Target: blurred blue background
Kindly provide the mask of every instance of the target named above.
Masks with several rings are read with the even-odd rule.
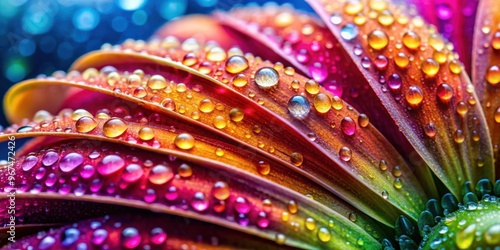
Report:
[[[0,0],[0,93],[2,97],[11,85],[22,80],[35,77],[40,74],[50,74],[57,70],[67,70],[73,61],[84,53],[98,49],[104,43],[118,44],[128,38],[141,39],[146,39],[165,22],[183,15],[195,13],[209,13],[217,9],[227,10],[236,5],[247,4],[251,2],[244,0],[98,0],[94,1],[84,0]],[[304,1],[289,1],[299,8],[307,8]],[[0,124],[5,127],[7,123],[1,108]],[[267,1],[259,0],[253,3],[262,4]],[[283,3],[288,1],[274,1],[279,3]]]

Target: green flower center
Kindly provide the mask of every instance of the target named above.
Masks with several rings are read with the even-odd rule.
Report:
[[[483,249],[493,249],[492,246],[500,246],[500,199],[494,196],[489,196],[477,202],[470,202],[465,205],[460,205],[460,208],[454,212],[447,215],[424,235],[421,245],[422,249],[475,249],[479,247]]]
[[[395,224],[396,238],[397,243],[401,249],[481,249],[500,250],[500,180],[497,180],[494,185],[487,179],[481,179],[476,185],[474,190],[470,182],[465,182],[463,190],[464,195],[461,203],[450,193],[443,195],[440,202],[435,199],[431,199],[427,202],[425,210],[421,212],[418,221],[418,231],[412,224],[410,220],[403,216],[399,217]],[[388,240],[383,241],[384,249],[393,249]],[[419,246],[416,242],[420,242]]]

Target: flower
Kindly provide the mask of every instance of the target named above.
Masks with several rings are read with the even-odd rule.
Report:
[[[36,137],[16,153],[16,160],[5,163],[1,181],[8,198],[2,200],[6,207],[14,202],[17,206],[2,219],[17,238],[29,231],[15,231],[15,226],[23,225],[31,231],[50,231],[17,239],[9,247],[38,249],[100,246],[110,248],[230,248],[381,249],[492,248],[500,246],[499,202],[500,180],[494,183],[498,142],[499,102],[495,97],[500,77],[497,54],[500,47],[497,15],[500,4],[492,0],[479,3],[477,19],[482,32],[475,32],[473,46],[459,40],[468,31],[450,30],[448,23],[468,20],[452,5],[439,5],[438,19],[426,18],[445,28],[445,35],[457,38],[451,43],[408,6],[384,0],[356,1],[331,1],[309,0],[320,19],[287,6],[246,7],[208,17],[187,17],[166,25],[149,42],[128,40],[122,45],[104,45],[102,50],[85,55],[73,64],[70,71],[19,83],[6,94],[6,113],[15,124],[3,131],[0,138],[14,143],[16,138]],[[472,84],[465,69],[472,71]],[[470,64],[468,52],[473,51]]]

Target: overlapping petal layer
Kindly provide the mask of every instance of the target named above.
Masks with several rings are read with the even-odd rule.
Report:
[[[499,174],[498,150],[500,139],[500,93],[498,83],[500,83],[500,5],[499,1],[492,1],[484,0],[480,4],[476,22],[478,26],[483,27],[479,32],[479,30],[474,33],[473,59],[472,80],[478,93],[478,97],[481,102],[483,110],[487,119],[496,160],[497,179]]]

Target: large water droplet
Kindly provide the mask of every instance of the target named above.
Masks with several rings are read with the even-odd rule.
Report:
[[[306,117],[309,114],[310,110],[310,104],[306,97],[300,95],[296,95],[291,98],[288,103],[288,109],[289,111],[292,115],[293,116],[298,119],[302,119]]]
[[[64,172],[70,172],[74,170],[75,168],[79,166],[83,163],[84,159],[82,155],[77,153],[69,153],[60,160],[59,164],[59,168]]]
[[[121,236],[121,246],[127,249],[133,249],[139,246],[142,240],[138,230],[136,228],[132,227],[128,227],[123,230]]]
[[[279,80],[279,73],[275,70],[269,67],[265,67],[260,69],[255,73],[255,79],[254,77],[255,82],[259,87],[263,89],[267,89],[273,87],[274,87],[278,84]]]
[[[137,181],[142,177],[144,172],[141,166],[137,164],[130,164],[126,166],[122,174],[122,179],[127,182],[130,183],[136,182]]]
[[[118,118],[112,118],[104,123],[103,127],[103,131],[104,135],[108,137],[113,138],[117,137],[121,135],[126,131],[128,127],[124,121]]]
[[[118,171],[125,166],[125,162],[122,157],[121,157],[117,155],[109,155],[105,157],[104,157],[98,165],[97,169],[100,174],[104,176],[110,175]]]
[[[149,174],[148,178],[150,182],[154,184],[159,185],[163,184],[171,180],[174,176],[174,174],[171,168],[164,165],[156,165],[156,166],[152,168],[150,173]]]
[[[241,72],[247,69],[249,65],[247,60],[245,57],[237,55],[231,57],[226,61],[226,65],[225,69],[230,73],[236,74]]]
[[[347,41],[351,41],[357,37],[359,32],[357,26],[350,23],[347,24],[341,28],[341,30],[340,34],[343,39]]]
[[[347,117],[343,118],[340,125],[341,125],[341,129],[343,133],[349,136],[351,136],[355,134],[356,130],[356,125],[355,121],[351,118],[350,117]]]
[[[32,169],[38,162],[38,157],[37,157],[33,155],[29,155],[31,156],[27,156],[21,165],[21,166],[24,171],[28,171]]]
[[[201,212],[206,211],[209,205],[209,202],[204,193],[200,192],[196,192],[193,197],[190,204],[195,211]]]
[[[167,238],[167,234],[165,232],[162,228],[157,227],[152,229],[150,235],[150,240],[152,244],[156,245],[160,245],[165,243]]]

